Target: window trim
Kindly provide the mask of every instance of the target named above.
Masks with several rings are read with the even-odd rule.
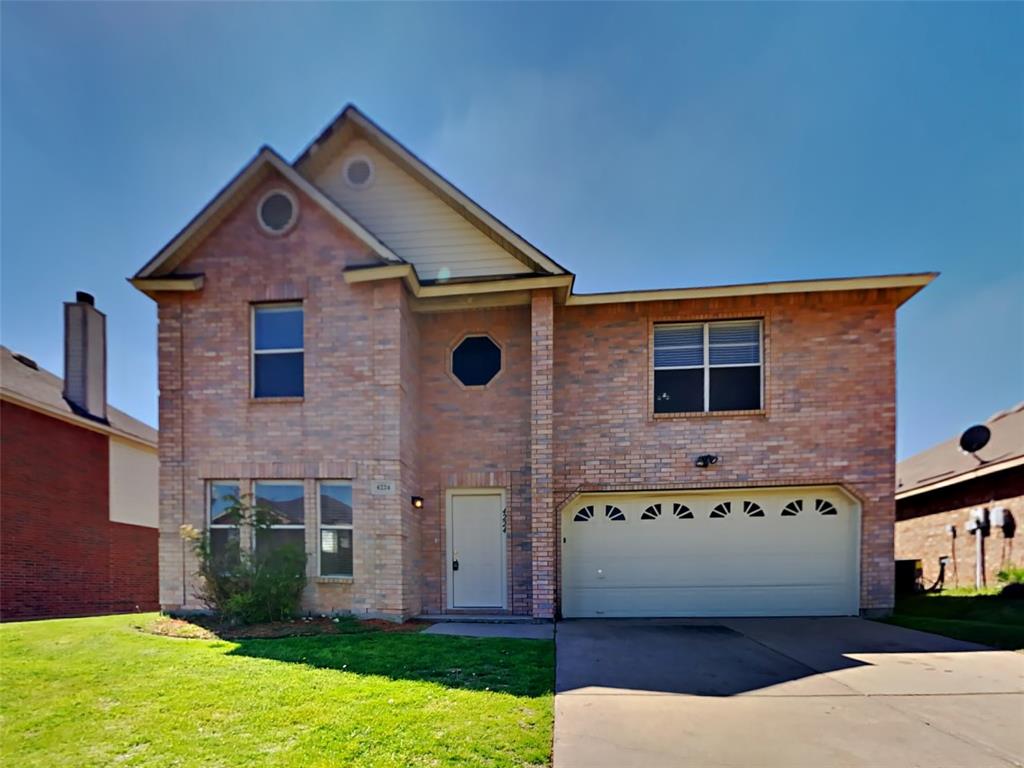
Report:
[[[492,388],[503,376],[507,368],[507,351],[504,344],[494,337],[490,332],[482,330],[478,331],[465,331],[455,339],[446,349],[445,371],[450,380],[463,390],[472,391],[486,390]],[[468,385],[462,382],[455,373],[453,356],[456,349],[466,340],[475,337],[487,337],[500,351],[500,362],[498,371],[486,384],[478,385]]]
[[[346,157],[342,164],[342,178],[345,184],[352,190],[363,191],[372,187],[376,179],[376,170],[375,165],[371,157],[365,153],[357,152]],[[365,162],[369,170],[369,174],[366,180],[361,183],[356,183],[351,181],[348,174],[351,166],[360,161]]]
[[[316,568],[317,578],[331,580],[354,580],[355,562],[354,553],[355,545],[354,526],[355,504],[355,486],[351,479],[317,479],[316,484],[317,524],[317,564]],[[323,529],[336,530],[348,530],[352,532],[351,537],[353,552],[352,572],[348,574],[324,574],[322,564],[323,549],[322,544],[322,533]],[[353,513],[353,523],[345,524],[324,524],[322,517],[322,500],[321,489],[322,485],[346,485],[352,489]]]
[[[768,362],[767,316],[753,317],[746,315],[715,315],[690,319],[668,318],[650,318],[648,331],[649,347],[649,368],[648,407],[650,419],[767,415],[766,390],[766,378]],[[710,365],[710,324],[756,320],[759,333],[759,407],[740,410],[710,410],[710,372],[712,368],[729,368],[756,367],[749,363]],[[684,411],[658,412],[655,408],[655,373],[659,370],[703,370],[703,399],[704,409],[700,411]],[[655,366],[655,333],[658,326],[693,326],[702,325],[703,336],[702,353],[702,365],[686,366]]]
[[[256,217],[259,228],[264,235],[275,238],[282,237],[288,234],[294,229],[299,217],[299,207],[297,197],[288,189],[284,187],[274,187],[265,192],[260,198],[256,207]],[[279,230],[271,229],[264,221],[262,215],[262,209],[267,200],[275,194],[281,194],[289,200],[292,206],[292,215],[284,227]]]
[[[240,553],[250,551],[249,540],[250,533],[243,523],[230,524],[222,523],[213,523],[212,513],[213,500],[213,489],[215,485],[234,485],[237,489],[237,496],[241,499],[245,493],[243,481],[239,479],[230,479],[218,478],[214,479],[206,479],[205,506],[204,518],[205,526],[204,533],[211,556],[213,552],[212,531],[217,530],[238,530],[238,544]]]
[[[288,401],[298,401],[304,399],[305,389],[305,312],[304,301],[261,302],[250,303],[250,375],[249,396],[251,400],[263,402]],[[302,380],[302,395],[280,395],[258,396],[255,391],[256,355],[289,354],[303,353]],[[296,348],[279,348],[258,350],[256,336],[256,317],[259,310],[267,309],[283,311],[297,308],[302,311],[302,347]]]

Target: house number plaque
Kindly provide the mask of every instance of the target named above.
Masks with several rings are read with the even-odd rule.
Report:
[[[397,483],[394,481],[385,481],[378,480],[370,482],[370,491],[372,495],[393,495],[397,489]]]

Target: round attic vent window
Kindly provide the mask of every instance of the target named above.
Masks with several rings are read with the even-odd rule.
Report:
[[[298,212],[297,202],[292,194],[282,189],[274,189],[263,196],[258,206],[257,217],[260,225],[266,232],[276,235],[284,234],[294,225]]]
[[[358,155],[349,158],[344,164],[343,173],[346,183],[353,188],[359,189],[368,187],[372,183],[374,176],[374,170],[372,162],[365,156]]]

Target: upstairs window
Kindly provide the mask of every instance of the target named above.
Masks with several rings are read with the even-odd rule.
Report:
[[[252,395],[256,398],[279,397],[301,397],[304,393],[303,375],[304,361],[303,336],[303,309],[301,304],[277,304],[253,306]]]
[[[760,319],[716,322],[654,325],[654,413],[680,413],[756,410],[762,409],[762,324]]]

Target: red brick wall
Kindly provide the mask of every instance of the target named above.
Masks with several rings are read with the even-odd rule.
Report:
[[[1013,537],[1007,537],[1003,530],[993,528],[985,541],[985,572],[989,586],[997,586],[996,572],[1010,565],[1024,568],[1024,547],[1019,539],[1024,533],[1020,527],[1024,522],[1024,467],[1018,467],[897,501],[897,519],[895,537],[896,559],[918,559],[922,561],[925,584],[930,586],[938,576],[938,558],[945,555],[951,558],[945,576],[945,585],[968,587],[975,585],[976,553],[976,539],[965,530],[970,511],[974,507],[1003,507],[1010,510],[1017,527]],[[948,525],[956,525],[957,535],[955,541],[947,530]]]
[[[157,605],[157,531],[151,528],[110,522],[108,505],[109,457],[107,436],[7,402],[0,403],[0,617],[9,619],[82,615],[156,609]]]
[[[532,364],[531,369],[531,468],[533,583],[532,614],[539,618],[552,618],[557,614],[559,580],[557,571],[558,551],[558,524],[555,519],[553,459],[556,442],[553,413],[554,380],[553,373],[554,356],[553,345],[555,335],[554,300],[552,291],[537,291],[532,296],[531,313]],[[558,435],[557,440],[572,439],[571,435]]]
[[[444,611],[447,603],[446,490],[455,487],[499,487],[505,489],[510,518],[508,534],[508,599],[514,613],[529,614],[531,609],[531,578],[529,466],[530,456],[530,307],[503,308],[417,315],[419,330],[420,413],[418,451],[424,502],[422,511],[423,589],[424,611]],[[449,372],[451,349],[468,333],[489,335],[502,349],[502,372],[485,388],[464,388]]]
[[[374,260],[367,248],[300,193],[301,221],[283,238],[268,237],[255,225],[254,202],[278,179],[261,183],[178,268],[207,276],[202,292],[161,296],[159,311],[161,434],[161,602],[194,607],[191,580],[196,564],[181,547],[180,524],[205,525],[205,479],[266,479],[304,479],[307,484],[307,545],[315,561],[316,543],[315,479],[351,477],[355,488],[355,579],[350,583],[311,581],[306,607],[395,615],[443,609],[446,601],[445,489],[460,487],[505,487],[511,512],[509,602],[515,612],[548,615],[557,608],[558,504],[579,488],[597,490],[792,484],[841,484],[862,501],[862,608],[885,610],[893,601],[895,386],[894,312],[905,291],[865,291],[551,308],[550,294],[538,295],[531,306],[424,314],[412,312],[400,280],[347,285],[342,270]],[[651,417],[651,322],[763,316],[766,334],[766,399],[764,413],[660,418]],[[252,302],[293,299],[305,304],[305,398],[278,403],[249,399],[249,313]],[[464,390],[447,375],[447,350],[467,332],[489,332],[505,349],[506,370],[485,390]],[[398,480],[401,492],[388,497],[368,494],[370,479]],[[695,470],[692,457],[708,451],[722,458],[711,470]],[[412,512],[408,500],[418,487],[426,507]]]
[[[902,295],[894,291],[858,291],[837,293],[767,295],[718,299],[556,308],[554,350],[554,476],[556,505],[579,489],[594,490],[812,484],[841,484],[862,500],[861,608],[882,611],[893,604],[893,551],[895,431],[895,308]],[[765,330],[765,413],[756,415],[701,415],[665,418],[652,416],[650,338],[653,322],[763,317]],[[694,468],[695,455],[717,453],[720,462],[708,469]]]
[[[418,527],[409,504],[409,490],[417,482],[413,442],[417,391],[402,376],[414,371],[415,356],[402,349],[416,345],[416,334],[402,327],[402,317],[409,314],[400,280],[348,285],[342,275],[346,267],[378,262],[368,248],[297,189],[300,211],[297,227],[283,237],[269,237],[259,228],[255,215],[256,202],[269,188],[289,185],[277,176],[258,185],[178,269],[206,275],[202,292],[159,297],[159,355],[161,486],[161,603],[167,607],[202,608],[194,596],[197,562],[182,544],[178,529],[185,522],[201,529],[206,523],[206,480],[241,479],[244,494],[258,478],[306,481],[306,542],[309,559],[306,609],[397,616],[419,612],[418,580],[408,575],[417,560]],[[252,303],[300,299],[304,305],[305,391],[304,398],[250,399],[250,317]],[[317,479],[350,479],[353,484],[354,513],[353,580],[320,580],[317,570],[318,544],[316,488]],[[369,494],[372,480],[394,480],[397,492],[381,496]]]

